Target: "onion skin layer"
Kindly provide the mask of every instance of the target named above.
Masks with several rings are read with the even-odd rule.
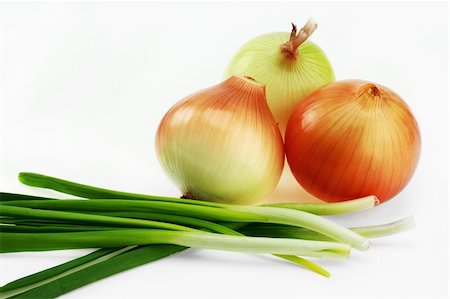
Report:
[[[383,86],[360,80],[348,80],[335,82],[318,89],[305,98],[295,109],[289,120],[285,137],[285,145],[287,160],[294,175],[303,188],[318,198],[327,202],[337,202],[370,195],[376,195],[382,203],[398,194],[406,185],[414,172],[420,155],[421,141],[418,125],[407,104],[393,91]]]
[[[306,41],[300,44],[296,50],[295,56],[286,54],[282,47],[290,40],[290,33],[286,32],[276,32],[259,36],[249,41],[241,47],[232,59],[225,73],[225,77],[232,75],[238,75],[249,76],[261,83],[266,85],[267,101],[276,121],[278,122],[281,132],[284,133],[289,117],[297,104],[306,96],[311,92],[319,87],[335,81],[335,77],[330,63],[322,49],[312,42]]]
[[[228,203],[249,204],[257,202],[274,189],[281,175],[284,163],[284,148],[281,134],[267,105],[264,86],[248,78],[233,76],[222,83],[191,95],[182,100],[169,110],[160,123],[156,137],[156,151],[162,166],[168,175],[177,185],[186,198]]]

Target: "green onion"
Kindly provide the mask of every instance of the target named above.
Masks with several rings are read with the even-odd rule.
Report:
[[[410,216],[403,219],[389,223],[380,225],[361,227],[352,228],[353,231],[364,236],[368,238],[376,238],[391,235],[405,231],[411,229],[415,227],[414,217]]]
[[[187,249],[184,247],[173,245],[158,245],[153,245],[133,247],[124,253],[123,248],[117,249],[101,249],[90,254],[46,270],[31,275],[12,282],[0,288],[0,298],[6,298],[24,299],[33,298],[53,298],[57,297],[88,284],[113,275],[168,256]]]
[[[34,225],[36,226],[40,225],[46,225],[50,224],[61,223],[56,220],[41,219],[25,218],[19,217],[21,218],[13,217],[0,217],[0,222],[6,224],[20,224],[29,225],[30,223],[34,223],[30,225]],[[1,206],[0,208],[0,214],[1,212]]]
[[[128,251],[93,264],[88,263],[110,253],[118,251],[117,249],[101,249],[90,254],[12,282],[0,288],[0,296],[7,297],[22,293],[18,298],[57,297],[75,289],[101,279],[164,257],[183,250],[187,248],[173,245],[149,245],[147,246],[139,246]],[[311,239],[320,240],[330,240],[327,237],[306,229],[284,225],[270,224],[250,224],[240,229],[241,233],[258,236]],[[404,231],[414,226],[414,221],[411,216],[398,221],[381,225],[351,228],[366,237],[381,237]],[[328,277],[329,273],[325,271],[323,275]],[[236,224],[242,227],[242,222]],[[234,226],[230,222],[228,226]],[[11,290],[15,292],[6,292]],[[320,269],[315,269],[320,272]]]
[[[25,200],[49,200],[54,198],[41,197],[28,195],[12,193],[0,192],[0,201],[6,201]]]
[[[372,208],[379,202],[373,196],[345,202],[329,204],[272,204],[261,206],[239,206],[176,198],[137,194],[99,188],[32,173],[21,173],[18,178],[25,184],[49,189],[89,199],[83,200],[61,200],[0,192],[0,252],[97,247],[113,247],[99,250],[98,256],[84,257],[30,276],[18,284],[13,282],[0,289],[0,297],[35,298],[47,293],[49,297],[55,297],[81,286],[92,282],[87,274],[93,275],[94,281],[191,247],[262,253],[271,253],[279,257],[303,266],[327,277],[329,273],[317,265],[293,254],[318,257],[346,257],[350,249],[348,244],[365,251],[370,243],[363,237],[377,237],[405,230],[413,223],[411,218],[384,225],[346,229],[326,219],[311,214],[324,215],[350,213]],[[334,243],[332,239],[346,244]]]
[[[142,219],[158,221],[173,223],[182,225],[187,226],[201,228],[211,231],[219,233],[227,234],[231,234],[235,233],[235,231],[223,225],[218,224],[213,222],[201,219],[169,214],[146,212],[131,212],[121,211],[117,212],[113,211],[104,212],[100,211],[91,212],[87,211],[77,211],[75,212],[90,213],[97,215],[101,215],[125,218]]]
[[[69,194],[85,198],[98,199],[104,199],[102,198],[111,199],[118,198],[123,199],[146,200],[153,200],[195,204],[210,206],[221,206],[221,204],[203,201],[177,198],[147,195],[124,192],[100,188],[73,182],[40,174],[24,172],[20,172],[18,178],[23,184],[35,187],[50,189],[67,194]]]
[[[22,278],[15,281],[7,284],[0,288],[0,292],[3,294],[8,291],[15,289],[22,288],[26,286],[31,285],[48,278],[53,277],[73,268],[93,261],[101,257],[104,257],[119,250],[116,248],[104,248],[95,251],[89,254],[76,259],[58,266],[39,272],[33,275]],[[136,247],[132,246],[127,247],[119,249],[123,252],[124,249],[129,250]]]
[[[31,200],[14,201],[0,202],[1,206],[16,206],[32,208],[55,210],[69,210],[92,211],[138,211],[169,213],[182,216],[197,217],[208,220],[230,221],[243,222],[251,222],[264,221],[267,217],[255,215],[249,212],[232,211],[227,209],[205,206],[200,206],[182,203],[159,201],[126,200],[118,199],[91,199],[87,200],[71,199],[65,199],[63,200],[39,200],[35,201]]]
[[[31,200],[2,202],[1,206],[11,205],[25,207],[44,209],[67,210],[108,211],[149,211],[175,214],[215,221],[248,222],[262,222],[284,224],[303,227],[313,230],[328,236],[340,242],[348,244],[355,248],[362,250],[367,250],[371,243],[365,238],[327,219],[306,212],[281,208],[228,205],[227,209],[213,207],[158,201],[127,200],[113,199],[115,200],[102,199],[100,200],[39,200],[35,201]]]
[[[38,218],[60,220],[66,220],[76,222],[92,224],[102,224],[127,227],[134,227],[157,228],[188,231],[196,231],[194,229],[179,225],[169,223],[146,220],[123,218],[117,217],[86,214],[69,212],[52,211],[5,205],[1,204],[0,207],[0,216],[23,216],[31,218]]]
[[[36,187],[50,189],[60,192],[85,198],[98,199],[125,199],[163,201],[201,205],[215,207],[228,207],[231,205],[195,200],[191,200],[140,194],[118,191],[95,187],[35,173],[21,172],[18,179],[24,184]],[[299,203],[290,203],[266,204],[265,206],[286,208],[300,210],[319,215],[329,215],[350,213],[372,208],[380,202],[375,196],[368,196],[363,198],[337,203],[317,203],[313,204]],[[11,200],[20,200],[18,199],[8,199]]]
[[[370,245],[370,241],[358,234],[327,219],[319,216],[298,210],[293,210],[282,208],[260,207],[237,206],[232,208],[232,210],[243,212],[250,211],[255,214],[268,217],[268,220],[262,222],[267,222],[280,224],[284,224],[306,228],[318,232],[340,242],[348,244],[357,249],[365,251],[369,249]]]
[[[198,231],[176,231],[153,229],[125,229],[124,230],[51,233],[1,233],[0,252],[40,251],[87,248],[100,248],[121,247],[133,245],[164,244],[170,244],[188,247],[213,249],[253,253],[269,253],[285,255],[299,255],[326,258],[347,257],[351,248],[345,244],[333,242],[287,239],[279,238],[279,239],[259,237],[232,236]]]
[[[31,223],[26,224],[12,225],[0,225],[0,232],[44,232],[42,233],[49,232],[75,232],[86,231],[111,230],[115,230],[126,229],[128,228],[113,227],[95,226],[79,225],[57,224],[52,225],[50,224],[44,225],[35,223]]]
[[[107,253],[115,251],[115,249],[102,249],[88,255],[49,269],[12,282],[0,289],[0,295],[3,297],[8,297],[12,295],[22,293],[21,295],[13,298],[35,298],[39,295],[46,297],[56,297],[66,293],[74,289],[128,269],[144,264],[185,249],[186,248],[172,245],[149,245],[147,246],[140,246],[132,250],[113,257],[105,261],[97,262],[91,264],[87,263],[91,257],[95,257],[97,253],[105,252]],[[259,236],[301,238],[307,239],[326,240],[330,240],[327,237],[307,229],[283,225],[254,223],[241,228],[240,232],[251,235]],[[351,228],[366,237],[378,237],[400,232],[412,227],[414,222],[411,216],[402,220],[382,225],[353,228]],[[235,227],[237,226],[242,227],[242,223],[229,223],[228,226]],[[317,272],[321,272],[321,268],[314,268],[314,263],[311,267]],[[308,261],[300,258],[305,267]],[[329,273],[324,270],[323,275],[328,277]],[[155,258],[155,252],[160,254]],[[12,290],[12,292],[5,292]]]
[[[245,235],[252,236],[278,238],[289,238],[311,240],[330,241],[332,239],[322,234],[304,228],[285,225],[258,223],[252,223],[243,227],[239,228],[239,231]],[[375,238],[387,236],[403,232],[412,228],[415,226],[413,217],[409,216],[400,220],[380,225],[349,228],[353,231],[367,238]]]
[[[304,228],[286,225],[259,223],[241,224],[243,223],[226,223],[222,226],[228,227],[230,232],[239,233],[245,235],[252,236],[278,238],[290,238],[323,241],[331,241],[332,239],[322,234]],[[30,223],[15,225],[0,225],[0,231],[11,232],[17,231],[26,232],[69,232],[80,231],[126,229],[122,227],[94,226],[66,224],[47,224],[28,222]],[[376,238],[388,236],[406,231],[415,227],[414,217],[410,216],[400,220],[380,225],[349,228],[351,230],[367,238]],[[239,232],[235,232],[236,228]]]
[[[143,227],[157,227],[161,228],[186,230],[186,227],[182,227],[167,223],[163,223],[152,221],[148,223],[139,223],[137,219],[129,219],[132,221],[127,221],[128,218],[124,218],[85,214],[69,212],[60,212],[41,210],[14,207],[9,205],[16,202],[10,201],[0,207],[0,211],[2,215],[13,216],[17,216],[24,215],[30,217],[31,213],[33,218],[47,218],[65,221],[100,224],[107,224],[131,226]],[[197,226],[218,232],[230,235],[242,235],[224,226],[207,221],[179,216],[150,213],[145,213],[145,217],[159,220],[180,222],[191,225]],[[298,257],[277,256],[290,261],[314,271],[323,275],[326,271],[318,266],[310,262]],[[46,230],[47,232],[76,231],[81,231],[72,227],[68,229],[55,229],[51,227]],[[27,230],[23,227],[15,228],[10,227],[2,230],[5,231],[14,232]],[[53,201],[54,203],[59,202],[68,202],[65,200],[60,201]],[[26,201],[29,204],[34,201]],[[91,230],[101,230],[99,229],[88,229]],[[139,213],[140,217],[144,213]],[[27,231],[37,231],[28,229]],[[45,204],[45,201],[40,202]],[[37,220],[44,221],[42,219]]]
[[[310,213],[318,215],[334,215],[351,213],[366,210],[374,207],[380,203],[376,196],[371,195],[366,197],[361,198],[342,202],[328,203],[289,203],[267,204],[263,206],[278,207],[299,210]]]

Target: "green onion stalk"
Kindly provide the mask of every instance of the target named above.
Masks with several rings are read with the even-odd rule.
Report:
[[[93,199],[91,200],[36,200],[8,201],[2,202],[2,207],[5,207],[2,213],[6,216],[18,216],[14,212],[13,206],[17,207],[33,208],[28,210],[20,210],[18,213],[28,217],[47,217],[58,217],[62,218],[67,217],[74,221],[84,221],[80,215],[76,215],[76,218],[71,217],[73,215],[57,213],[71,213],[69,212],[62,212],[52,213],[38,209],[53,210],[76,210],[99,211],[144,211],[168,213],[216,221],[243,222],[257,222],[274,223],[290,225],[302,227],[319,232],[332,238],[337,241],[348,244],[355,248],[362,250],[367,250],[370,245],[369,240],[356,233],[336,224],[329,220],[303,211],[272,207],[231,206],[230,204],[227,208],[220,208],[171,202],[157,201],[124,200],[118,199],[108,200],[106,199],[98,200]],[[109,220],[101,217],[106,217],[108,216],[85,215],[83,217],[107,224]],[[132,220],[138,225],[145,225],[142,220]],[[129,225],[129,221],[124,221],[124,225]],[[156,225],[154,222],[147,225]]]
[[[143,195],[110,190],[93,187],[33,173],[19,173],[19,181],[32,186],[46,188],[79,196],[86,196],[92,198],[98,198],[99,200],[72,201],[68,200],[61,201],[49,200],[5,200],[4,204],[47,209],[67,209],[71,210],[86,209],[93,211],[105,211],[130,209],[139,211],[146,210],[175,214],[217,221],[252,222],[266,222],[299,226],[318,231],[340,242],[347,243],[360,250],[367,250],[371,243],[365,238],[326,219],[297,210],[292,210],[292,205],[288,208],[240,206],[174,198]],[[359,202],[342,207],[341,211],[349,206],[354,209],[355,204],[358,208],[376,205],[376,198],[363,199],[363,206]],[[105,197],[114,198],[122,198],[119,200],[105,199]],[[303,207],[313,210],[312,204]],[[133,201],[123,199],[123,198],[135,199]],[[301,210],[301,205],[296,207]]]
[[[35,187],[50,189],[67,194],[92,199],[123,199],[146,200],[172,202],[225,208],[233,205],[231,205],[205,201],[168,197],[140,194],[106,189],[91,186],[65,180],[36,173],[23,172],[19,174],[19,179],[23,184]],[[269,207],[280,207],[304,211],[319,215],[331,215],[352,213],[372,208],[379,204],[379,200],[374,196],[368,196],[363,198],[359,199],[336,203],[316,203],[312,204],[304,203],[285,203],[269,204],[263,205]],[[4,193],[0,200],[7,201],[13,200],[42,199],[47,199],[47,198]]]
[[[345,244],[333,242],[292,239],[256,237],[233,236],[197,231],[176,231],[153,229],[128,229],[126,230],[98,231],[55,233],[1,233],[2,243],[0,247],[0,252],[40,251],[47,250],[75,249],[84,248],[104,248],[123,247],[131,245],[166,244],[180,245],[180,246],[252,253],[269,253],[285,255],[298,255],[325,258],[346,257],[350,251],[350,247]]]
[[[89,199],[85,200],[62,200],[18,194],[0,193],[0,232],[3,245],[0,251],[7,252],[30,250],[43,250],[94,247],[99,246],[106,247],[88,255],[12,282],[0,288],[0,298],[30,298],[40,294],[55,297],[97,280],[192,247],[264,253],[280,253],[274,255],[295,263],[327,277],[329,273],[318,265],[293,254],[298,254],[322,257],[342,257],[348,254],[349,244],[360,249],[367,249],[368,244],[367,237],[379,237],[403,231],[413,226],[412,217],[397,222],[376,226],[346,229],[322,218],[309,214],[328,215],[350,213],[372,208],[379,202],[374,196],[340,203],[326,204],[276,204],[260,206],[238,206],[193,200],[139,194],[103,189],[33,173],[21,173],[18,178],[27,185],[49,189]],[[154,242],[167,244],[140,245]],[[124,240],[124,235],[130,236],[129,240]],[[287,250],[281,244],[292,247]],[[345,243],[336,245],[335,240]],[[93,280],[85,278],[92,276]]]
[[[44,297],[53,298],[64,294],[73,290],[101,279],[168,256],[186,249],[186,247],[171,245],[156,245],[133,246],[122,248],[108,248],[100,249],[87,255],[11,282],[0,288],[0,298],[31,298]],[[329,238],[311,231],[297,227],[254,223],[241,228],[240,232],[251,235],[274,237],[285,237],[322,240]],[[408,230],[414,226],[412,216],[398,221],[382,225],[350,228],[366,237],[382,237]],[[233,227],[242,223],[230,223],[229,226]]]
[[[30,218],[38,218],[34,221],[47,221],[43,224],[48,224],[48,219],[43,220],[39,218],[46,217],[50,219],[62,221],[78,221],[104,225],[108,225],[113,224],[128,227],[156,227],[170,229],[177,229],[180,227],[172,226],[168,226],[164,223],[143,221],[134,219],[128,220],[128,219],[104,217],[97,215],[88,215],[66,212],[60,212],[50,213],[44,210],[27,209],[8,206],[16,202],[9,200],[4,200],[2,204],[7,205],[2,207],[2,214],[9,216],[24,216]],[[226,234],[235,235],[240,235],[240,234],[226,227],[207,221],[180,216],[163,214],[147,213],[145,218],[174,222],[202,227],[206,229]],[[323,275],[328,275],[328,273],[317,265],[312,268],[313,263],[309,262],[302,258],[293,256],[285,256],[277,255],[280,257],[312,270]],[[22,224],[22,226],[5,226],[2,231],[12,232],[23,231],[30,231],[30,226],[23,226],[23,224],[29,224],[30,219],[6,219],[6,222],[18,224]],[[76,227],[71,226],[62,228],[51,226],[43,227],[39,222],[39,228],[35,229],[31,229],[32,232],[42,230],[54,232],[69,231],[81,231]],[[97,226],[91,227],[83,226],[80,230],[98,230]],[[17,199],[19,196],[7,193],[5,197]],[[133,213],[132,217],[143,216],[138,213]],[[27,203],[32,203],[34,198],[28,198]],[[54,203],[67,201],[58,201],[52,200]],[[45,203],[45,201],[36,201],[39,203]]]

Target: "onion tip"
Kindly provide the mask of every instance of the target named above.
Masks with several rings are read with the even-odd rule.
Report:
[[[362,242],[360,246],[357,248],[360,249],[362,251],[368,251],[370,247],[371,244],[369,240],[365,240],[367,241]]]
[[[407,230],[412,229],[416,227],[416,223],[413,216],[408,216],[408,217],[403,219],[400,223],[402,224],[401,227],[402,229],[400,230]]]
[[[374,201],[374,206],[376,206],[380,205],[381,202],[380,201],[376,195],[371,195]]]

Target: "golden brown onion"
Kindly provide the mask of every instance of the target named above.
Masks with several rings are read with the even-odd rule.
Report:
[[[337,202],[374,194],[383,202],[398,194],[405,186],[410,179],[416,167],[420,152],[421,142],[418,126],[412,113],[404,101],[393,91],[381,85],[359,80],[348,80],[335,82],[318,89],[305,98],[295,109],[288,122],[285,139],[287,160],[296,179],[308,192],[327,202]]]

